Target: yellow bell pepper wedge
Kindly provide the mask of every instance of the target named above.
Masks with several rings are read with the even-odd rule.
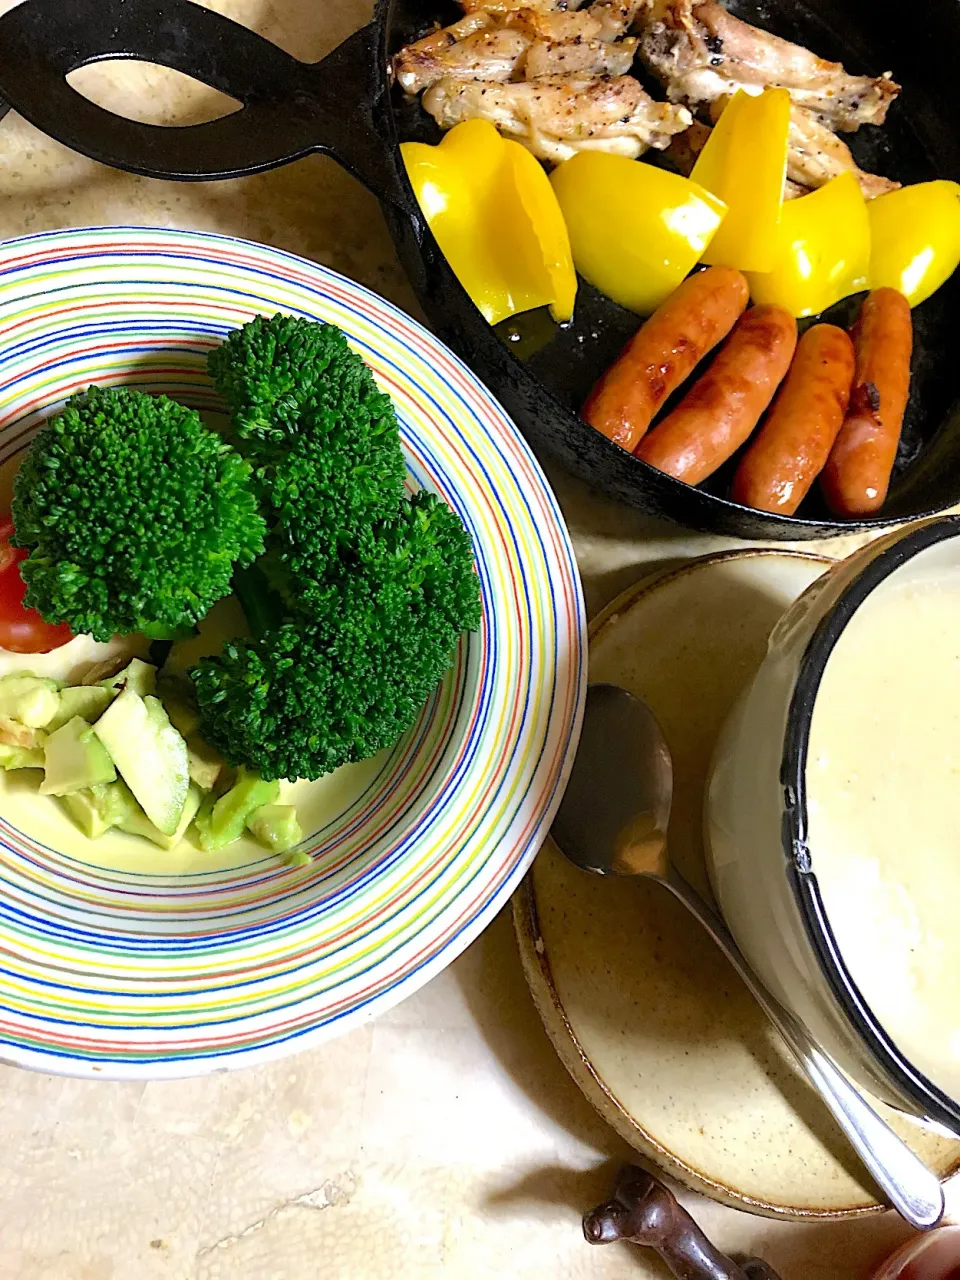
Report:
[[[548,178],[536,159],[520,144],[505,139],[486,121],[470,120],[453,127],[436,147],[419,143],[400,144],[411,186],[434,236],[462,286],[491,325],[518,313],[547,305],[559,323],[572,317],[577,283],[565,224]]]
[[[726,205],[691,180],[636,160],[597,151],[582,151],[556,168],[550,178],[568,227],[575,265],[584,278],[617,303],[643,316],[652,313],[677,287],[698,262],[724,218]]]
[[[871,238],[867,206],[856,177],[846,171],[815,192],[784,203],[780,222],[778,255],[773,268],[769,273],[747,273],[754,302],[780,304],[798,318],[819,314],[840,300],[867,287]]]
[[[874,199],[867,204],[872,240],[869,276],[869,288],[891,287],[905,294],[912,308],[930,297],[953,273],[960,262],[960,184],[947,180],[936,180],[905,187]]]
[[[786,172],[791,100],[787,89],[768,89],[756,96],[739,89],[728,103],[712,131],[689,177],[722,200],[728,206],[727,216],[702,257],[705,263],[761,272],[772,271],[778,248],[778,234]]]

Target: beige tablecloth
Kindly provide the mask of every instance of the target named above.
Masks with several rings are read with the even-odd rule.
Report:
[[[181,1083],[130,1084],[80,1083],[0,1068],[0,1280],[391,1280],[492,1280],[614,1280],[666,1274],[646,1256],[625,1246],[593,1250],[580,1237],[579,1215],[609,1192],[612,1170],[629,1153],[589,1108],[553,1054],[523,983],[509,916],[503,915],[464,956],[416,996],[375,1023],[322,1048],[269,1067]],[[264,241],[332,266],[418,314],[374,200],[331,162],[317,157],[256,178],[220,185],[177,185],[120,175],[66,152],[11,114],[0,125],[0,238],[57,227],[123,222],[216,231]],[[573,533],[591,612],[601,607],[653,562],[683,558],[733,544],[697,537],[612,504],[552,468],[551,475]],[[754,1218],[688,1196],[684,1198],[725,1249],[761,1253],[789,1280],[856,1280],[905,1233],[895,1220],[800,1226]],[[222,113],[219,95],[163,69],[115,63],[81,72],[77,85],[106,106],[157,122],[192,122]],[[367,19],[370,0],[220,0],[212,6],[264,33],[300,58],[315,59]]]

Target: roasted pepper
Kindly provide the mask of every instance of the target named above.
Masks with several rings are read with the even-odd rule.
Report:
[[[872,237],[869,277],[869,288],[893,287],[905,295],[912,306],[918,305],[938,289],[953,273],[960,262],[960,184],[945,180],[936,180],[903,188],[869,201],[868,211]]]
[[[760,303],[777,303],[797,317],[817,315],[844,297],[866,288],[870,256],[870,226],[866,203],[856,177],[846,171],[815,192],[784,203],[778,236],[779,246],[774,267],[769,273],[748,273],[753,301]]]
[[[577,283],[564,220],[546,174],[537,161],[521,144],[503,139],[491,123],[471,119],[452,128],[437,147],[414,142],[400,145],[409,179],[432,232],[458,279],[486,319],[493,325],[514,314],[548,304],[556,321],[564,322],[572,317]]]
[[[756,97],[740,89],[728,103],[710,135],[690,175],[691,179],[724,201],[729,211],[702,258],[705,263],[734,267],[744,271],[769,272],[774,268],[786,170],[791,101],[787,89],[768,89]]]
[[[644,163],[599,151],[582,151],[559,166],[550,177],[569,230],[574,262],[583,277],[616,302],[644,316],[654,311],[677,287],[702,256],[727,211],[723,202],[691,180]]]

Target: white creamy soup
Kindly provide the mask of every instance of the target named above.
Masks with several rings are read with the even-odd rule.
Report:
[[[905,1057],[952,1098],[960,1099],[960,577],[945,568],[942,548],[934,548],[889,577],[856,613],[830,656],[815,704],[807,767],[809,845],[826,910],[845,964],[873,1012]]]

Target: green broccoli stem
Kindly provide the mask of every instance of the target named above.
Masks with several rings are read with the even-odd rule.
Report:
[[[282,619],[285,611],[279,596],[270,586],[266,576],[259,564],[255,563],[247,568],[235,572],[232,583],[234,593],[242,609],[254,638],[260,639]]]

